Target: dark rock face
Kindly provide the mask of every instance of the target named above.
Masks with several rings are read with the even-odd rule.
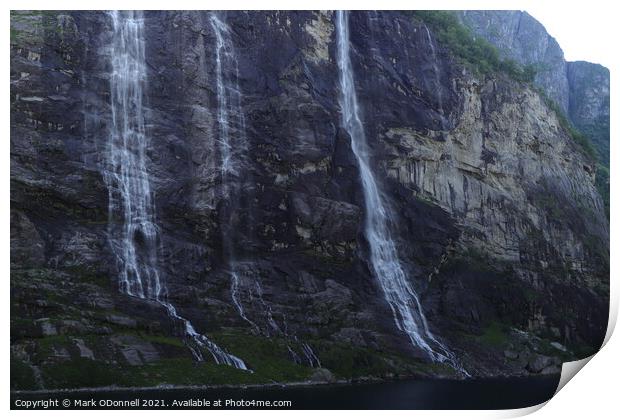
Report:
[[[110,18],[101,12],[17,12],[12,15],[11,68],[11,189],[12,349],[18,388],[79,386],[72,377],[60,378],[59,369],[89,369],[101,381],[84,385],[279,381],[337,377],[452,374],[428,363],[397,328],[368,265],[368,246],[363,230],[364,206],[358,171],[347,134],[340,127],[334,17],[331,12],[222,12],[235,48],[245,127],[244,143],[233,135],[238,175],[223,184],[218,142],[214,47],[216,40],[207,12],[145,12],[147,168],[162,237],[157,263],[171,302],[200,331],[245,360],[256,373],[239,376],[209,362],[192,369],[191,354],[178,338],[181,333],[158,305],[119,294],[116,263],[107,238],[107,224],[119,215],[108,214],[108,193],[101,173],[110,129]],[[400,12],[350,13],[352,63],[374,169],[391,207],[397,211],[398,249],[412,286],[419,290],[434,334],[443,337],[473,375],[537,373],[599,347],[607,325],[609,227],[595,186],[591,160],[581,154],[537,93],[500,76],[477,80],[460,67],[419,22]],[[240,273],[239,301],[252,325],[241,317],[234,304],[225,243],[231,236]],[[305,360],[303,344],[310,344],[322,366]],[[587,115],[599,105],[574,108],[577,115]],[[191,374],[179,379],[178,369],[196,370]],[[569,349],[561,352],[547,343],[557,342]]]

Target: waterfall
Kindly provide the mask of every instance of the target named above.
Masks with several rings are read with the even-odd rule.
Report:
[[[125,18],[117,12],[112,12],[112,18],[114,31],[112,49],[112,72],[110,82],[112,122],[108,148],[109,166],[106,172],[110,195],[109,202],[110,227],[112,242],[120,264],[119,277],[120,289],[123,293],[144,299],[161,295],[162,287],[157,268],[158,227],[155,223],[155,211],[145,161],[147,142],[145,131],[142,100],[145,81],[143,27],[141,20],[129,12]],[[119,224],[116,218],[121,219]]]
[[[238,81],[238,62],[228,25],[213,12],[210,16],[210,23],[216,38],[215,54],[216,64],[215,69],[216,89],[218,106],[217,113],[217,120],[219,131],[217,142],[219,148],[223,193],[228,206],[221,216],[222,242],[230,272],[231,286],[231,299],[239,316],[251,326],[253,330],[260,332],[260,327],[248,317],[241,298],[243,292],[253,299],[253,292],[258,293],[259,301],[263,305],[268,325],[272,322],[271,312],[262,299],[262,293],[259,281],[242,272],[243,262],[238,261],[235,249],[238,241],[238,233],[242,228],[233,214],[241,209],[240,201],[242,192],[237,185],[241,178],[248,178],[247,174],[243,174],[244,159],[248,158],[245,125],[245,118],[242,107],[242,97]]]
[[[243,159],[248,159],[245,123],[245,118],[242,107],[242,98],[239,82],[238,62],[228,25],[218,17],[216,13],[210,13],[210,23],[216,38],[215,58],[216,62],[215,71],[217,100],[218,104],[217,120],[219,129],[218,145],[221,158],[221,172],[224,195],[228,203],[229,211],[221,217],[224,252],[228,260],[231,282],[231,300],[239,316],[257,332],[263,332],[266,336],[279,335],[291,339],[287,332],[279,327],[273,317],[271,306],[264,300],[260,279],[255,276],[247,266],[248,262],[238,261],[235,248],[240,227],[236,225],[233,215],[234,211],[240,208],[241,192],[234,182],[249,176],[242,171]],[[264,317],[264,329],[260,327],[255,321],[249,318],[241,298],[243,292],[251,302],[262,310]],[[302,350],[311,368],[321,366],[319,358],[308,344],[301,343]],[[293,361],[301,365],[301,359],[288,344],[288,349]],[[295,335],[294,342],[300,343]]]
[[[441,86],[439,70],[437,66],[437,57],[435,47],[432,40],[428,27],[424,25],[427,40],[430,46],[432,58],[433,76],[433,80],[434,84],[433,89],[437,94],[438,100],[438,109],[440,116],[441,129],[444,130],[446,129],[444,109],[444,105],[443,94]]]
[[[241,301],[240,294],[241,286],[239,276],[236,271],[231,271],[231,297],[233,304],[241,318],[249,324],[251,325],[254,330],[259,331],[261,330],[256,323],[255,323],[246,316],[244,307]]]
[[[136,12],[124,12],[112,11],[111,16],[113,27],[111,51],[110,103],[112,120],[107,152],[107,164],[103,174],[109,193],[109,218],[108,229],[109,239],[118,264],[120,291],[132,297],[154,301],[162,305],[172,319],[183,325],[186,336],[191,343],[189,347],[197,360],[204,360],[200,348],[206,348],[218,364],[226,364],[242,369],[247,369],[242,360],[224,351],[204,335],[197,333],[190,321],[177,314],[176,308],[166,299],[167,291],[161,279],[158,267],[159,229],[156,223],[155,207],[146,166],[146,153],[148,140],[145,128],[143,98],[146,81],[144,29],[143,18]]]
[[[373,272],[384,294],[386,301],[391,309],[396,326],[408,336],[413,346],[421,349],[435,362],[444,362],[465,373],[458,363],[455,356],[430,332],[418,295],[408,281],[399,259],[396,247],[389,228],[390,216],[389,209],[382,197],[379,186],[371,169],[369,151],[362,122],[360,118],[350,54],[348,12],[337,11],[336,21],[337,31],[337,59],[339,70],[341,118],[341,124],[350,136],[352,149],[357,161],[362,182],[365,208],[365,232],[370,248],[370,260]]]
[[[220,165],[224,197],[228,205],[228,209],[223,209],[221,219],[222,241],[230,272],[231,286],[231,299],[240,317],[258,331],[258,326],[247,317],[241,298],[241,291],[244,286],[238,270],[235,252],[236,232],[232,213],[239,210],[239,192],[235,185],[235,177],[239,175],[239,163],[235,157],[241,154],[237,149],[233,157],[233,138],[237,140],[235,146],[239,148],[245,148],[245,119],[241,105],[241,95],[238,83],[238,72],[237,61],[228,26],[212,12],[209,19],[216,38],[215,54],[216,62],[215,71],[217,100],[218,104],[217,113],[217,120],[219,132],[218,144],[220,155]]]
[[[313,367],[321,367],[321,363],[319,359],[315,354],[311,347],[307,344],[305,343],[301,343],[302,350],[307,359],[310,366]]]
[[[217,118],[220,134],[218,144],[221,157],[221,169],[223,178],[238,174],[233,157],[233,145],[231,144],[232,136],[239,137],[245,137],[245,118],[241,108],[241,95],[238,84],[238,67],[233,44],[231,40],[228,26],[213,12],[210,16],[210,23],[216,36],[216,46],[215,50],[216,62],[216,78],[218,107]],[[244,147],[246,142],[240,142],[236,146]],[[236,155],[241,151],[236,150]]]

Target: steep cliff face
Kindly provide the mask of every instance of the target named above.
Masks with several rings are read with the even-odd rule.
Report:
[[[538,70],[534,81],[551,99],[555,101],[572,123],[592,141],[603,165],[609,167],[609,70],[600,65],[582,61],[574,62],[566,62],[562,50],[556,40],[548,34],[544,26],[527,13],[520,11],[462,11],[458,13],[462,22],[472,29],[474,33],[484,38],[497,47],[501,55],[525,65],[534,65]]]
[[[144,12],[146,165],[158,225],[157,268],[167,287],[166,298],[197,330],[246,362],[254,374],[207,362],[194,366],[179,327],[156,302],[128,297],[118,290],[119,263],[110,244],[110,227],[121,218],[110,202],[104,176],[111,131],[110,89],[112,24],[109,14],[97,12],[17,12],[11,16],[11,234],[12,350],[16,388],[177,383],[231,383],[405,375],[454,375],[450,368],[432,363],[396,328],[391,311],[369,267],[362,187],[349,136],[341,126],[335,18],[332,12],[229,12],[216,15],[225,27],[218,29],[208,12]],[[594,183],[594,163],[580,151],[535,91],[501,75],[477,78],[457,64],[422,23],[401,12],[350,13],[351,60],[372,167],[390,209],[398,253],[411,286],[419,292],[432,331],[446,343],[472,375],[546,373],[557,370],[559,362],[590,352],[600,344],[607,325],[609,227]],[[223,171],[222,92],[227,92],[226,116],[230,123],[230,158],[235,171]],[[78,380],[86,369],[93,379]]]
[[[549,35],[543,25],[527,13],[520,11],[460,11],[459,15],[464,24],[471,28],[476,34],[483,37],[496,46],[503,57],[513,59],[519,63],[529,65],[534,65],[538,70],[535,81],[561,108],[567,114],[569,107],[570,88],[567,78],[567,66],[562,49],[555,39]]]
[[[569,117],[576,127],[592,140],[604,165],[609,166],[610,152],[609,122],[610,118],[610,74],[608,69],[600,65],[582,61],[568,62],[568,78],[570,86]]]

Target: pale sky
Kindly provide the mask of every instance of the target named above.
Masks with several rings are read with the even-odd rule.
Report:
[[[613,33],[617,33],[618,17],[613,7],[606,10],[602,7],[588,7],[588,2],[581,3],[581,8],[571,4],[559,2],[554,5],[548,1],[529,5],[525,10],[544,25],[548,33],[556,39],[563,50],[567,61],[583,60],[601,64],[611,69],[614,59],[613,55],[617,53],[617,40],[613,41]]]
[[[619,69],[617,49],[620,37],[620,24],[618,20],[620,5],[610,0],[449,0],[383,0],[379,3],[375,0],[311,0],[315,3],[329,3],[328,8],[363,8],[366,4],[374,8],[395,8],[399,10],[413,9],[444,10],[525,10],[545,26],[547,32],[557,40],[564,52],[567,61],[583,60],[602,64],[611,69]],[[341,3],[348,3],[348,7],[341,7]]]

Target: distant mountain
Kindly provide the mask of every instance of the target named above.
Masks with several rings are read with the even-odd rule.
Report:
[[[583,61],[567,62],[559,44],[546,30],[543,25],[525,11],[460,11],[458,14],[461,21],[476,34],[483,37],[499,49],[500,54],[506,58],[510,58],[521,64],[537,65],[538,71],[535,82],[548,96],[556,102],[574,125],[591,139],[599,155],[600,162],[605,166],[609,166],[609,70],[603,66]]]

